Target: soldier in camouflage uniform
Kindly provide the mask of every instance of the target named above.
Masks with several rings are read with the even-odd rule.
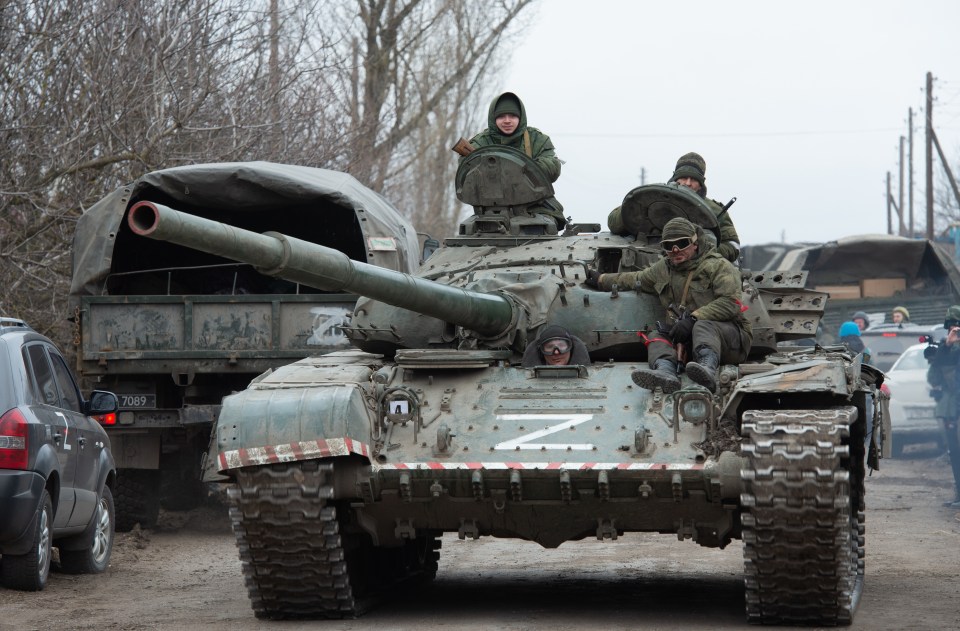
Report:
[[[634,383],[651,390],[658,386],[668,393],[679,389],[677,343],[692,349],[693,359],[686,367],[687,373],[693,381],[715,392],[719,362],[737,364],[746,359],[752,342],[751,326],[742,313],[740,300],[742,289],[740,272],[713,248],[698,249],[703,241],[703,230],[685,218],[673,218],[664,227],[660,238],[665,257],[643,271],[614,274],[599,274],[590,268],[587,273],[587,284],[609,291],[614,284],[623,287],[639,286],[641,291],[657,295],[665,309],[672,304],[682,310],[683,316],[675,321],[669,330],[662,330],[646,340],[650,368],[635,371],[632,376]]]
[[[936,416],[941,419],[944,425],[949,456],[955,484],[955,499],[945,505],[960,509],[960,438],[958,438],[958,418],[960,418],[960,305],[950,306],[946,314],[944,325],[948,332],[948,336],[935,347],[931,346],[926,349],[924,354],[929,363],[927,379],[932,389],[932,394],[936,402]]]
[[[688,187],[702,197],[717,217],[720,235],[720,242],[716,248],[723,257],[736,264],[740,253],[740,243],[738,235],[729,212],[723,210],[723,206],[715,200],[706,198],[705,171],[706,166],[704,160],[699,154],[691,152],[681,156],[677,163],[670,181]],[[617,207],[608,216],[608,229],[616,234],[627,234],[621,216],[621,207]]]
[[[527,125],[527,118],[524,105],[517,95],[511,92],[505,92],[497,97],[491,102],[488,112],[488,127],[470,139],[469,143],[476,148],[494,145],[502,145],[509,146],[521,151],[534,160],[551,183],[556,181],[560,175],[562,162],[556,155],[555,148],[549,136],[537,129]],[[562,229],[566,222],[563,213],[563,207],[555,197],[551,197],[543,202],[542,206],[531,209],[535,212],[552,217],[558,225],[558,229]]]

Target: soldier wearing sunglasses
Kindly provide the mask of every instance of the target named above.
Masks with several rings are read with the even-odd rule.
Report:
[[[665,310],[671,305],[678,307],[683,316],[674,319],[671,326],[652,333],[646,337],[649,369],[639,369],[631,375],[636,384],[651,390],[659,386],[666,394],[679,389],[677,344],[682,344],[692,349],[692,361],[685,366],[687,373],[693,381],[715,392],[719,362],[737,364],[746,359],[752,340],[751,328],[741,309],[741,280],[739,271],[713,247],[700,248],[703,240],[703,230],[685,218],[673,218],[663,227],[661,238],[663,258],[642,271],[599,275],[593,268],[587,270],[587,284],[608,291],[615,284],[622,288],[639,286],[641,291],[657,295]]]

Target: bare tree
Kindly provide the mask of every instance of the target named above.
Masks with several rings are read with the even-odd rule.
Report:
[[[944,170],[944,166],[937,159],[936,163],[943,168],[938,168],[935,174],[934,199],[934,208],[935,234],[939,235],[946,232],[952,227],[960,228],[960,202]],[[954,181],[960,181],[960,172],[956,167],[960,162],[960,153],[958,153],[954,163],[950,165]]]
[[[0,4],[0,279],[5,289],[0,301],[0,313],[26,318],[39,330],[64,338],[57,325],[64,321],[73,223],[83,210],[112,189],[150,170],[197,162],[267,160],[343,169],[397,202],[432,231],[447,232],[459,212],[451,193],[455,156],[447,149],[457,135],[475,126],[469,115],[478,110],[479,85],[489,80],[504,41],[522,25],[517,18],[533,0],[464,0],[107,0],[90,4],[63,0],[7,0]]]

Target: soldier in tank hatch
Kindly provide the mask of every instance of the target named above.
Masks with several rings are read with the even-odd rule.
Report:
[[[691,349],[693,361],[686,365],[687,373],[693,381],[715,392],[718,366],[720,362],[738,364],[746,359],[752,342],[751,326],[742,313],[740,272],[713,248],[700,249],[703,231],[687,219],[675,217],[665,224],[660,238],[664,257],[643,271],[599,275],[596,270],[588,269],[586,284],[609,291],[615,283],[620,287],[632,287],[638,285],[641,291],[657,295],[665,310],[674,305],[682,314],[668,330],[659,330],[646,340],[650,368],[634,371],[631,378],[640,386],[651,390],[659,386],[667,393],[679,390],[680,382],[677,376],[678,355],[676,345],[682,344]]]
[[[580,338],[574,336],[566,329],[557,325],[549,325],[542,330],[536,340],[528,344],[523,355],[522,366],[527,368],[535,366],[550,365],[567,365],[572,364],[589,365],[590,359],[585,345]]]
[[[697,153],[692,152],[682,155],[677,162],[673,173],[669,181],[691,189],[704,199],[717,218],[720,236],[720,242],[716,247],[717,251],[725,258],[733,263],[737,262],[740,252],[740,240],[727,207],[727,210],[717,201],[706,197],[705,173],[706,167],[704,159]],[[626,230],[621,217],[621,207],[617,207],[608,215],[608,229],[617,234],[625,234]]]
[[[955,483],[953,500],[944,504],[952,508],[960,508],[960,437],[958,437],[958,420],[960,416],[960,305],[953,305],[947,311],[943,327],[948,331],[947,337],[935,346],[930,346],[923,352],[929,363],[927,380],[931,388],[931,393],[936,402],[935,414],[943,422],[951,467]]]
[[[536,163],[550,182],[555,182],[560,175],[562,162],[556,155],[554,146],[549,136],[536,128],[528,126],[525,108],[521,100],[515,93],[505,92],[497,97],[491,102],[488,113],[488,127],[470,139],[469,144],[476,148],[498,145],[511,147],[521,151]],[[555,197],[550,197],[532,211],[549,216],[555,220],[559,230],[567,224],[563,214],[563,207]]]
[[[723,205],[715,200],[706,197],[707,188],[705,182],[705,175],[706,167],[705,160],[697,153],[692,152],[682,155],[678,160],[670,180],[691,189],[706,201],[717,217],[720,234],[720,240],[716,250],[726,259],[734,263],[739,259],[740,245],[739,238],[728,209],[724,209]]]

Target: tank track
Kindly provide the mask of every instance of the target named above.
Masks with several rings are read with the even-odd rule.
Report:
[[[400,580],[414,578],[430,580],[437,574],[440,542],[435,536],[419,536],[399,548],[376,548],[365,533],[345,528],[349,510],[329,502],[333,495],[333,462],[313,460],[294,463],[253,467],[237,471],[237,484],[228,491],[231,500],[230,517],[235,534],[245,582],[255,615],[259,618],[354,618],[373,605],[381,589]]]
[[[849,432],[858,411],[853,407],[816,410],[754,410],[743,413],[743,452],[747,463],[741,473],[743,492],[741,496],[747,619],[753,623],[839,625],[850,624],[863,587],[864,516],[861,480],[852,480],[850,476],[862,476],[863,467],[852,466]],[[862,449],[854,449],[854,458],[862,455]]]

